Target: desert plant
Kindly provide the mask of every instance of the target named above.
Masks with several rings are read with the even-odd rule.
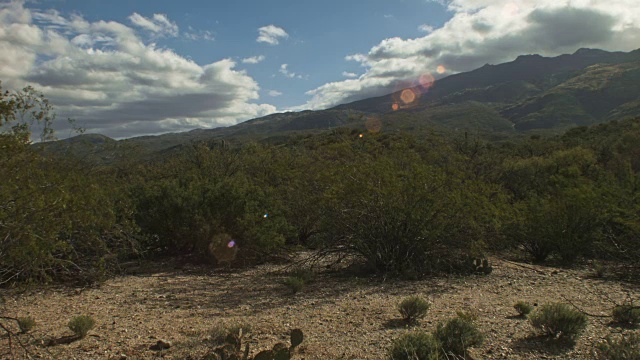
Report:
[[[34,319],[30,317],[21,317],[17,319],[17,321],[18,325],[21,332],[22,333],[27,333],[30,331],[35,327],[36,323]]]
[[[402,300],[402,302],[398,306],[398,310],[403,318],[407,323],[412,323],[416,321],[425,317],[430,306],[429,302],[428,302],[419,296],[411,296]]]
[[[637,326],[640,322],[640,307],[631,305],[619,305],[613,308],[612,315],[615,322],[627,324],[634,326]]]
[[[515,309],[521,317],[525,317],[526,316],[533,310],[533,306],[528,303],[524,301],[518,301],[514,306]]]
[[[225,343],[229,334],[241,334],[243,336],[251,332],[251,325],[243,323],[233,323],[225,325],[220,325],[213,328],[209,331],[211,342],[215,345],[220,345]]]
[[[90,330],[94,327],[95,323],[94,319],[90,316],[84,315],[74,317],[69,323],[68,326],[71,331],[73,331],[76,336],[80,338],[84,338]]]
[[[608,360],[628,360],[630,359],[635,360],[640,359],[640,335],[632,333],[631,334],[622,336],[616,339],[609,336],[603,341],[596,346],[597,359]]]
[[[556,338],[564,338],[575,339],[587,327],[587,319],[586,315],[574,309],[567,304],[557,303],[547,304],[542,306],[528,318],[533,327],[543,332],[546,336]]]
[[[291,276],[286,278],[283,282],[283,284],[291,290],[294,294],[300,291],[304,288],[305,284],[305,280],[301,278],[296,276]]]
[[[388,356],[389,360],[436,360],[440,359],[440,345],[436,339],[432,335],[422,331],[413,332],[407,333],[394,340]]]
[[[478,345],[482,344],[484,340],[484,336],[477,328],[474,322],[474,315],[466,313],[458,313],[458,316],[449,320],[445,324],[439,323],[434,334],[441,345],[441,349],[445,358],[451,355],[456,356],[465,356],[467,349]]]

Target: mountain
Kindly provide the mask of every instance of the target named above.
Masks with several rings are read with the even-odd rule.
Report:
[[[640,116],[640,49],[629,52],[610,52],[594,49],[580,49],[574,53],[553,57],[543,57],[539,55],[523,55],[510,62],[497,65],[487,65],[472,71],[457,74],[438,80],[427,86],[409,88],[383,96],[353,102],[325,110],[279,113],[251,120],[229,127],[133,138],[117,141],[98,135],[84,135],[46,146],[59,153],[73,144],[74,152],[84,153],[90,146],[105,152],[117,149],[135,150],[136,154],[143,157],[161,151],[166,152],[192,141],[225,141],[230,144],[254,140],[270,142],[281,142],[292,136],[319,132],[338,127],[351,127],[367,131],[418,131],[425,128],[460,129],[494,135],[499,134],[506,135],[529,131],[560,132],[570,127]],[[100,159],[110,159],[110,155],[101,154]]]

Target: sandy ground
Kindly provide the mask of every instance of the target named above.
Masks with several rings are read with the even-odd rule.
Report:
[[[454,316],[457,310],[474,311],[478,316],[477,324],[487,337],[484,344],[470,352],[472,359],[592,359],[594,345],[611,332],[635,331],[614,326],[608,316],[615,302],[621,303],[630,297],[640,302],[639,285],[592,277],[590,269],[569,270],[523,264],[493,259],[494,272],[487,276],[441,277],[415,281],[403,281],[339,276],[333,272],[320,272],[314,282],[295,295],[282,285],[282,266],[266,265],[231,271],[192,266],[176,269],[171,263],[146,272],[114,278],[95,288],[77,289],[52,289],[20,294],[3,292],[6,302],[1,315],[16,317],[32,316],[38,324],[31,335],[19,335],[19,340],[28,343],[29,357],[50,359],[142,359],[162,357],[172,359],[200,359],[212,347],[211,340],[214,329],[239,323],[250,325],[251,331],[245,338],[253,354],[280,341],[287,341],[290,329],[299,328],[305,332],[305,342],[297,349],[296,359],[384,359],[393,339],[407,331],[397,312],[397,304],[408,295],[421,295],[433,303],[428,314],[415,328],[432,331],[437,323]],[[513,305],[518,299],[540,304],[555,302],[570,302],[590,315],[588,328],[572,348],[536,336],[528,320],[517,317]],[[92,315],[97,324],[86,338],[67,344],[45,347],[46,340],[72,335],[66,325],[72,317],[83,314]],[[0,358],[9,358],[8,338],[3,336],[0,342]],[[169,349],[160,351],[151,349],[159,338],[172,343]],[[14,358],[28,358],[27,354],[17,346],[14,338],[13,354]]]

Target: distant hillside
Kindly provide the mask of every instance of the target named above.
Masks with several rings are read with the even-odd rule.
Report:
[[[374,131],[417,130],[427,128],[458,130],[462,129],[486,134],[506,136],[526,131],[544,131],[557,133],[569,127],[623,119],[640,115],[640,49],[626,53],[581,48],[573,54],[549,58],[536,55],[524,55],[511,62],[497,65],[486,65],[473,71],[457,74],[438,80],[428,89],[412,88],[386,95],[341,105],[326,110],[280,113],[251,120],[229,127],[133,138],[117,141],[98,135],[84,135],[57,143],[47,144],[50,150],[57,152],[69,152],[83,154],[91,149],[101,161],[107,161],[123,150],[143,158],[158,152],[165,152],[193,141],[225,141],[226,145],[251,141],[283,141],[292,136],[324,131],[328,129],[347,126],[371,131],[371,122],[375,122]],[[403,102],[402,91],[410,91],[415,97],[414,101]]]

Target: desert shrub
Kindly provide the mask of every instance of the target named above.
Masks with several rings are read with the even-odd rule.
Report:
[[[18,317],[17,321],[19,328],[22,333],[27,333],[33,329],[35,327],[36,323],[34,319],[30,317]]]
[[[133,222],[132,207],[115,175],[69,156],[64,157],[45,152],[40,145],[31,144],[30,124],[47,123],[56,118],[52,108],[43,96],[28,88],[7,97],[7,93],[0,92],[0,176],[4,180],[0,192],[0,284],[11,285],[18,283],[68,282],[80,282],[89,283],[102,280],[112,270],[116,269],[117,262],[122,258],[137,253],[137,227]],[[43,136],[42,140],[49,140],[53,136],[51,126],[40,124],[50,129]]]
[[[323,206],[326,214],[323,223],[328,244],[339,251],[360,256],[378,272],[414,279],[435,272],[470,272],[467,259],[482,249],[484,236],[494,224],[487,218],[496,213],[496,207],[488,201],[487,193],[494,190],[498,195],[500,190],[483,183],[461,178],[456,174],[450,174],[437,166],[423,164],[418,154],[404,148],[402,154],[393,153],[367,158],[365,154],[356,161],[344,166],[334,166],[334,184],[325,194]]]
[[[515,310],[517,311],[520,316],[526,316],[533,310],[533,306],[528,303],[524,301],[518,301],[514,306]]]
[[[398,306],[398,310],[405,321],[409,323],[413,323],[414,322],[425,317],[430,307],[430,303],[419,296],[411,296],[402,300],[402,301]]]
[[[640,324],[640,307],[631,305],[620,305],[613,308],[612,314],[614,321],[627,324],[634,326]]]
[[[244,151],[227,149],[205,144],[194,144],[161,164],[150,165],[144,169],[146,173],[144,179],[132,185],[130,190],[136,206],[136,219],[141,228],[147,233],[156,237],[157,241],[148,244],[150,250],[168,253],[194,253],[207,256],[209,244],[215,234],[227,233],[232,235],[240,249],[257,248],[261,254],[275,250],[284,245],[289,227],[281,212],[282,207],[275,197],[273,187],[268,184],[263,184],[257,176],[250,176],[249,172],[253,171],[249,156]]]
[[[436,360],[440,359],[440,345],[436,339],[432,335],[422,331],[413,332],[407,333],[394,340],[388,356],[389,360]]]
[[[586,315],[574,309],[567,304],[557,303],[547,304],[542,306],[529,317],[530,322],[534,328],[538,329],[547,336],[555,338],[561,338],[575,339],[587,327],[587,319]]]
[[[613,338],[609,336],[603,341],[596,346],[597,359],[606,360],[636,360],[640,359],[640,335],[633,333],[627,335],[623,335],[617,338]]]
[[[305,281],[301,278],[296,276],[291,276],[284,279],[283,284],[288,288],[295,294],[303,289],[305,285]]]
[[[445,357],[450,355],[459,356],[464,356],[468,348],[483,344],[484,336],[477,328],[474,322],[474,316],[460,312],[457,317],[448,320],[445,324],[439,323],[434,334],[440,344]]]
[[[94,327],[95,323],[94,319],[90,316],[84,315],[74,317],[69,323],[68,326],[71,331],[73,331],[76,336],[80,338],[84,338],[90,330]]]

